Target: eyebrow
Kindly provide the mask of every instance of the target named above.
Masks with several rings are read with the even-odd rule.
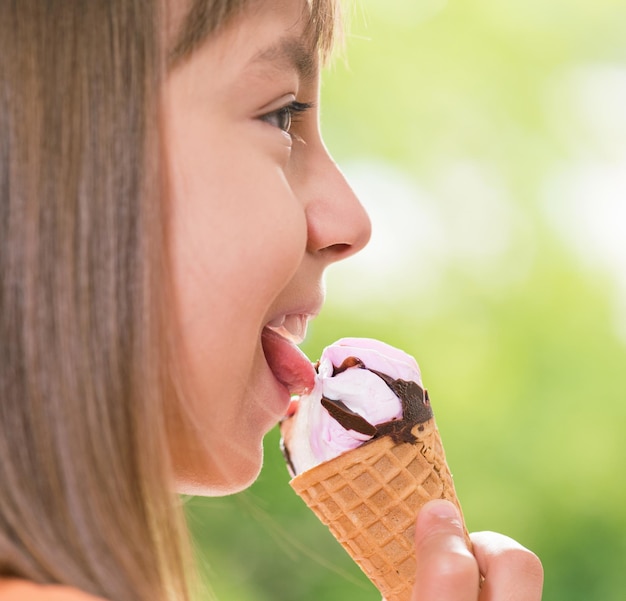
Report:
[[[261,50],[252,57],[248,64],[249,66],[266,65],[282,70],[286,68],[290,68],[295,69],[303,80],[310,81],[316,77],[318,70],[318,64],[314,53],[312,49],[303,43],[301,39],[293,37],[284,37],[274,44]]]

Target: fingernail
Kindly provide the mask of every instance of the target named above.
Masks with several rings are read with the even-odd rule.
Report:
[[[435,517],[443,519],[460,519],[458,511],[454,504],[449,501],[441,499],[437,499],[428,502],[422,510]]]

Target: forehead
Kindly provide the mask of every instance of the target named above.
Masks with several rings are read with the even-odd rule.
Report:
[[[185,60],[208,39],[238,18],[248,15],[252,17],[258,11],[290,11],[299,10],[304,25],[302,36],[310,46],[324,57],[328,55],[331,49],[337,21],[336,0],[171,0],[169,19],[169,64],[174,65]]]

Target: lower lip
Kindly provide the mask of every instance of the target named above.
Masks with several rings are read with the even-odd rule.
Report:
[[[287,413],[292,401],[292,397],[287,388],[274,376],[273,379],[276,385],[275,388],[274,398],[276,399],[276,404],[272,404],[272,412],[278,420],[282,419]]]

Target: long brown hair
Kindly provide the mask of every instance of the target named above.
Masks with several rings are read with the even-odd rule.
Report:
[[[0,577],[21,577],[40,583],[62,583],[117,601],[187,599],[190,559],[181,510],[171,489],[172,478],[165,426],[166,318],[165,240],[160,185],[159,95],[168,64],[161,34],[164,16],[160,0],[9,0],[0,2]],[[202,40],[251,1],[194,0],[170,56],[169,67],[188,56]],[[333,0],[313,0],[310,28],[324,53],[328,50],[334,23]]]
[[[158,3],[122,0],[59,1],[20,0],[0,4],[0,385],[0,573],[44,583],[65,583],[115,600],[164,599],[167,591],[185,599],[185,559],[171,491],[158,380],[160,320],[155,291],[159,283],[160,209],[154,148],[158,148],[158,94],[161,82]]]

